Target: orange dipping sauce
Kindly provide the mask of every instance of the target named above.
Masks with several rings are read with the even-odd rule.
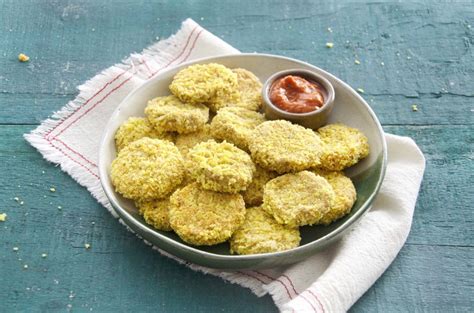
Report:
[[[269,97],[272,103],[282,110],[292,113],[305,113],[317,110],[324,105],[326,91],[321,85],[315,82],[307,80],[299,76],[289,75],[276,80],[271,87],[269,93]]]

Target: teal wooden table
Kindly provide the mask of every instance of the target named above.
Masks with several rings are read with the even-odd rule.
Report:
[[[187,269],[153,251],[122,226],[81,187],[58,168],[46,162],[21,136],[77,95],[75,87],[102,69],[176,31],[183,19],[191,17],[208,29],[242,51],[272,53],[298,58],[328,70],[355,87],[366,91],[363,95],[376,112],[387,132],[411,136],[418,142],[427,159],[427,169],[415,213],[411,234],[396,260],[379,280],[352,308],[352,312],[465,312],[474,310],[473,247],[474,242],[473,217],[474,15],[474,3],[433,5],[428,1],[409,4],[395,3],[344,4],[339,1],[320,3],[305,1],[180,1],[109,1],[14,1],[0,1],[0,212],[8,215],[7,220],[0,223],[0,312],[214,312],[276,312],[269,295],[258,299],[248,290]],[[16,56],[22,52],[30,56],[30,63],[19,63]],[[334,42],[332,50],[326,47],[327,42]],[[91,243],[91,249],[84,249],[85,243]]]

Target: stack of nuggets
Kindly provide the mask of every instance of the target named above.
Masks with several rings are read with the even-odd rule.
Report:
[[[116,132],[117,157],[112,163],[111,178],[117,192],[134,201],[146,223],[162,231],[175,231],[185,243],[196,245],[212,245],[229,241],[231,253],[244,254],[266,253],[286,250],[299,246],[300,240],[299,226],[329,224],[349,213],[356,199],[356,191],[351,181],[342,171],[367,156],[369,151],[367,139],[359,130],[340,124],[327,125],[316,132],[283,120],[267,121],[259,111],[261,107],[261,83],[254,74],[244,69],[229,69],[222,65],[213,63],[188,66],[176,74],[170,86],[171,95],[150,100],[145,110],[146,118],[130,118]],[[216,114],[209,122],[209,110]]]

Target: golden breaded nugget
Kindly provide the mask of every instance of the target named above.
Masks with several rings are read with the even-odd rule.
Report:
[[[181,134],[184,133],[191,133],[200,130],[207,122],[209,118],[209,110],[204,104],[189,104],[181,102],[176,96],[167,96],[165,97],[158,97],[149,101],[147,106],[145,109],[145,113],[150,121],[156,128],[163,129],[167,131],[175,131]]]
[[[199,131],[187,134],[180,134],[176,137],[176,141],[175,143],[182,155],[185,160],[187,159],[187,155],[190,149],[196,145],[196,144],[210,140],[212,137],[210,133],[210,124],[205,124],[203,128]],[[190,174],[188,169],[186,167],[186,174],[182,184],[186,185],[194,181]]]
[[[242,195],[247,206],[256,206],[261,204],[263,200],[263,192],[265,184],[270,180],[278,176],[276,172],[266,170],[261,167],[257,165],[256,167],[256,171],[253,177],[252,181],[245,191],[241,192]]]
[[[255,167],[249,155],[232,144],[226,142],[218,143],[213,140],[200,143],[191,148],[188,153],[186,162],[186,166],[192,178],[198,182],[202,188],[219,192],[223,192],[236,193],[246,189],[252,179]]]
[[[263,209],[274,217],[279,223],[291,226],[297,226],[312,225],[318,223],[334,204],[335,194],[333,189],[326,179],[309,171],[302,171],[302,172],[287,174],[280,176],[271,180],[265,185],[263,199]]]
[[[139,210],[139,212],[143,217],[146,223],[150,224],[150,225],[159,230],[166,231],[172,231],[171,227],[169,223],[169,211],[170,201],[168,197],[162,200],[140,201],[136,201],[135,204]]]
[[[135,141],[144,137],[167,140],[172,142],[174,139],[173,133],[165,132],[164,130],[160,131],[154,128],[150,122],[146,118],[138,117],[129,117],[118,129],[115,134],[115,141],[117,152],[118,152],[131,142]]]
[[[221,108],[233,103],[240,101],[240,94],[238,90],[238,86],[237,75],[223,65],[212,63],[208,64],[195,64],[181,70],[176,74],[170,86],[170,91],[182,101],[188,103],[206,103],[215,113]]]
[[[225,107],[218,111],[217,114],[213,119],[210,125],[211,133],[214,138],[231,142],[241,149],[248,151],[248,143],[254,128],[265,121],[265,117],[261,114],[244,108],[236,107]]]
[[[273,121],[266,121],[257,126],[252,133],[249,143],[249,149],[255,162],[264,168],[275,171],[279,173],[296,172],[314,167],[319,165],[319,157],[322,152],[322,142],[314,132],[299,125],[296,125],[284,120],[277,120]]]
[[[201,130],[192,133],[186,134],[180,134],[176,137],[175,142],[176,146],[180,151],[184,159],[186,159],[189,150],[197,144],[203,142],[213,139],[210,132],[210,124],[205,124]]]
[[[241,68],[236,68],[231,70],[237,75],[238,85],[238,89],[240,93],[241,98],[240,102],[236,103],[235,106],[243,107],[247,109],[255,111],[259,111],[262,105],[262,84],[258,78],[251,72],[245,69]]]
[[[228,240],[237,228],[241,226],[245,217],[245,204],[240,194],[234,194],[220,193],[207,190],[201,189],[197,183],[193,183],[183,188],[178,190],[171,196],[170,201],[171,202],[169,214],[171,227],[180,237],[184,241],[190,244],[197,245],[214,245]]]
[[[329,211],[323,216],[319,223],[327,225],[350,213],[351,210],[356,200],[357,195],[355,187],[350,178],[346,177],[343,172],[320,170],[322,169],[316,169],[312,172],[323,177],[327,180],[332,187],[335,193],[335,200]]]
[[[121,194],[126,198],[145,201],[164,198],[178,186],[182,182],[184,175],[184,161],[179,151],[174,144],[168,141],[144,137],[129,144],[119,152],[117,158],[112,162],[110,176],[111,174],[111,180],[117,192]]]
[[[323,153],[321,155],[321,162],[320,167],[332,171],[340,171],[355,164],[360,160],[368,156],[369,152],[369,146],[367,137],[360,130],[341,124],[330,124],[317,129],[321,139],[324,143]]]
[[[294,248],[298,246],[301,239],[298,227],[291,227],[280,224],[260,207],[253,207],[246,210],[245,220],[242,226],[235,231],[230,240],[230,252],[243,255],[250,254],[256,254],[282,251]]]

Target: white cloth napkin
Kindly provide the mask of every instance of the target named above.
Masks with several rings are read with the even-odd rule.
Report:
[[[161,253],[184,263],[192,269],[218,276],[226,280],[249,288],[258,296],[270,293],[281,312],[345,312],[377,280],[394,259],[403,245],[410,230],[414,208],[425,166],[424,157],[412,139],[387,134],[388,152],[388,166],[386,176],[379,194],[372,208],[352,230],[341,240],[319,253],[302,262],[287,267],[264,270],[229,272],[201,267],[179,260],[156,248]],[[88,189],[96,199],[114,214],[100,185],[97,166],[99,145],[103,128],[113,111],[125,96],[148,79],[165,69],[196,58],[234,53],[238,51],[188,18],[176,34],[153,45],[139,54],[133,54],[121,63],[106,69],[78,88],[80,95],[24,137],[48,160],[58,164],[77,181]]]

